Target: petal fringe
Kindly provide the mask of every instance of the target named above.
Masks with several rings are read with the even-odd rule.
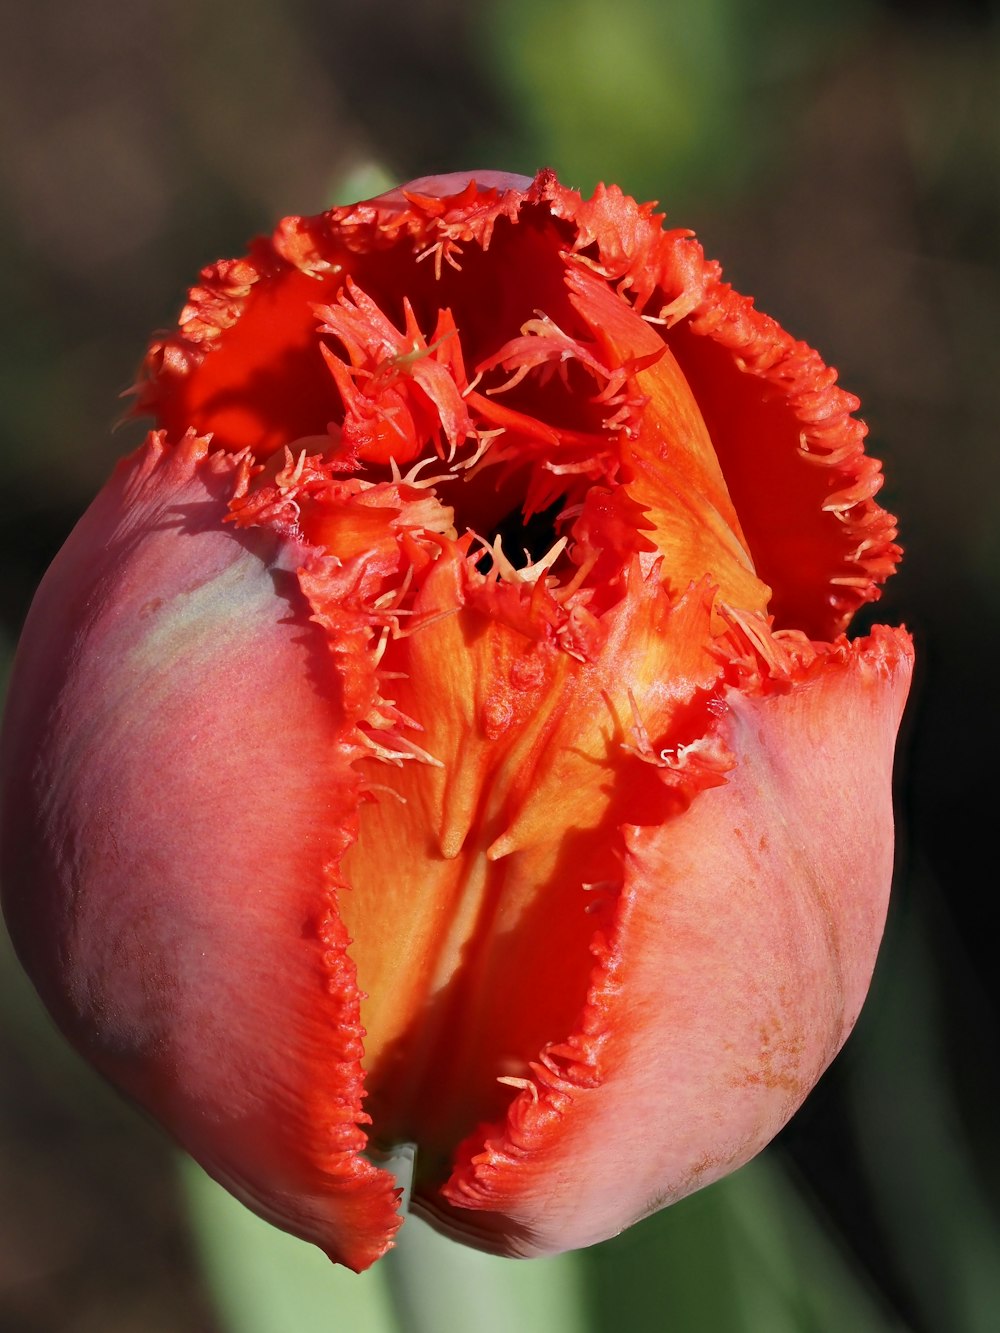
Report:
[[[269,240],[257,240],[247,258],[208,266],[191,292],[176,331],[159,336],[150,347],[139,378],[135,411],[153,414],[173,438],[192,426],[233,450],[252,444],[259,457],[298,438],[323,432],[336,412],[316,335],[314,307],[333,303],[349,275],[367,291],[405,290],[404,268],[429,257],[438,276],[466,266],[468,282],[474,251],[487,252],[501,229],[545,215],[566,231],[561,245],[567,270],[595,274],[659,330],[691,386],[710,434],[759,577],[772,588],[775,623],[827,640],[842,630],[857,607],[874,598],[899,559],[895,522],[873,499],[881,484],[879,463],[864,454],[865,425],[854,416],[858,400],[838,387],[834,370],[728,286],[688,231],[662,229],[663,216],[606,186],[585,201],[545,170],[523,191],[504,177],[484,188],[461,176],[453,197],[402,191],[310,218],[285,218]],[[518,290],[522,274],[506,273],[509,290]],[[428,189],[447,188],[447,178],[426,183]]]

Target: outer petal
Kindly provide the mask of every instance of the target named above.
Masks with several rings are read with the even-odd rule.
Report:
[[[905,633],[880,630],[869,640],[833,649],[802,674],[792,689],[749,696],[730,690],[721,731],[737,761],[727,783],[699,793],[685,813],[661,826],[626,827],[626,882],[615,929],[603,944],[581,1030],[561,1052],[565,1077],[552,1065],[536,1069],[536,1084],[521,1094],[503,1126],[472,1136],[459,1151],[459,1165],[443,1192],[447,1201],[421,1200],[426,1211],[444,1225],[493,1236],[496,1248],[519,1255],[553,1252],[596,1242],[746,1162],[785,1124],[846,1038],[860,1010],[881,936],[892,866],[891,766],[894,740],[909,680],[912,653]]]
[[[256,1210],[355,1268],[365,1267],[387,1248],[397,1224],[392,1177],[363,1160],[358,996],[335,901],[332,871],[354,828],[356,792],[343,744],[334,684],[289,562],[301,554],[257,533],[251,541],[222,523],[234,477],[234,461],[206,455],[207,442],[190,440],[165,456],[157,437],[123,465],[79,525],[39,590],[15,667],[18,702],[4,737],[3,874],[8,921],[16,946],[58,1023],[103,1072],[156,1114],[203,1165]]]

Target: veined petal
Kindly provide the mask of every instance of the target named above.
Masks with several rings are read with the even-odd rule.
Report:
[[[610,920],[622,879],[617,829],[625,819],[661,820],[679,799],[658,773],[667,763],[656,747],[695,736],[723,669],[709,637],[715,595],[704,585],[673,606],[655,569],[646,574],[634,563],[626,598],[603,618],[584,662],[559,648],[557,631],[543,618],[536,640],[463,598],[466,563],[439,561],[414,608],[418,628],[386,648],[394,705],[421,718],[419,744],[435,762],[383,766],[372,803],[361,811],[359,838],[342,864],[351,888],[341,904],[367,1000],[363,1004],[373,1135],[386,1141],[419,1142],[418,1178],[444,1180],[452,1147],[482,1119],[500,1113],[542,1049],[570,1031],[583,1005],[593,964],[590,946],[595,931]],[[396,946],[387,951],[378,923],[392,920]]]
[[[839,645],[796,672],[791,687],[727,692],[719,732],[736,760],[724,783],[701,792],[682,814],[660,825],[625,825],[625,883],[614,927],[594,942],[598,959],[581,1025],[562,1054],[563,1078],[552,1064],[539,1068],[502,1123],[484,1127],[464,1142],[452,1177],[439,1195],[424,1195],[419,1206],[440,1225],[483,1234],[498,1251],[522,1255],[546,1253],[596,1242],[747,1161],[785,1124],[851,1031],[866,991],[883,925],[892,860],[891,757],[912,663],[907,635],[881,629],[869,640]]]
[[[7,724],[3,880],[11,936],[55,1016],[76,1045],[133,1098],[149,1107],[208,1170],[257,1211],[359,1270],[383,1253],[399,1223],[393,1177],[366,1162],[357,985],[337,907],[337,863],[354,834],[358,796],[333,679],[293,571],[303,554],[258,531],[250,540],[222,522],[240,465],[209,454],[207,441],[191,439],[171,452],[155,437],[116,474],[72,535],[37,596],[22,642],[14,685],[24,705]]]
[[[706,575],[714,580],[726,601],[755,611],[767,607],[771,590],[756,578],[752,559],[701,409],[668,344],[596,274],[579,265],[566,273],[572,303],[599,339],[615,366],[634,365],[633,393],[640,395],[641,409],[634,420],[634,438],[625,449],[627,493],[646,514],[656,547],[664,556],[664,573],[677,595]]]

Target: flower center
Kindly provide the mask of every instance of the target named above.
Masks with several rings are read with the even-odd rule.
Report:
[[[421,490],[452,516],[455,538],[461,540],[479,574],[512,583],[578,587],[597,563],[602,542],[584,519],[594,486],[609,500],[621,472],[620,432],[635,434],[644,399],[632,391],[621,367],[607,365],[581,329],[567,332],[541,311],[522,325],[519,333],[467,370],[461,334],[450,309],[438,308],[430,335],[420,328],[411,303],[405,300],[403,328],[398,328],[362,289],[348,281],[335,304],[317,307],[325,361],[343,404],[343,420],[330,426],[325,460],[332,477],[348,472],[395,499]],[[418,539],[426,508],[408,513],[404,524]],[[626,547],[652,549],[633,533]]]

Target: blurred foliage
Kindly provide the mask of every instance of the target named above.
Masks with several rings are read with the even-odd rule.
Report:
[[[480,34],[485,56],[517,126],[512,150],[519,169],[530,171],[539,159],[554,166],[563,180],[587,193],[614,168],[614,181],[639,198],[657,198],[669,183],[672,209],[680,208],[696,193],[732,195],[745,188],[783,149],[783,120],[810,77],[837,57],[870,7],[862,0],[828,0],[805,7],[792,0],[762,0],[750,6],[735,0],[618,0],[614,5],[588,0],[568,6],[561,0],[504,0],[489,7]]]
[[[472,1328],[477,1333],[574,1333],[587,1328],[584,1264],[574,1255],[525,1263],[495,1258],[446,1241],[416,1218],[406,1221],[407,1242],[362,1276],[332,1267],[318,1251],[279,1233],[249,1213],[191,1163],[184,1168],[195,1232],[200,1237],[203,1260],[230,1333],[273,1333],[286,1328],[301,1333],[466,1333]]]
[[[857,1044],[847,1100],[870,1202],[911,1305],[930,1329],[966,1329],[971,1333],[994,1333],[1000,1311],[1000,1221],[990,1183],[976,1157],[949,1069],[949,1041],[940,965],[935,958],[926,915],[912,911],[899,917],[891,944],[894,948],[891,988],[883,984],[862,1028],[865,1040]]]
[[[197,1274],[192,1243],[179,1208],[173,1153],[163,1137],[106,1087],[58,1035],[13,956],[5,932],[0,932],[0,1255],[0,1331],[8,1333],[219,1333],[210,1296]]]
[[[495,1258],[456,1245],[413,1217],[407,1221],[397,1250],[360,1277],[332,1268],[318,1252],[279,1234],[252,1216],[191,1163],[184,1168],[194,1225],[207,1271],[230,1333],[270,1333],[287,1328],[302,1333],[532,1333],[660,1333],[661,1329],[744,1333],[906,1333],[873,1286],[826,1233],[777,1158],[765,1155],[732,1177],[650,1219],[595,1250],[528,1262]]]
[[[388,1287],[379,1268],[360,1276],[332,1266],[319,1250],[282,1234],[249,1212],[189,1160],[182,1165],[194,1230],[206,1275],[215,1294],[225,1328],[233,1333],[274,1333],[286,1329],[295,1333],[330,1333],[341,1329],[348,1333],[399,1333]]]
[[[421,1228],[376,1274],[357,1280],[251,1218],[189,1167],[182,1194],[167,1145],[62,1048],[12,959],[0,956],[0,1189],[0,1330],[16,1333],[360,1333],[423,1332],[414,1309],[433,1310],[433,1330],[487,1329],[487,1314],[532,1333],[520,1300],[546,1333],[623,1328],[635,1333],[988,1333],[1000,1324],[1000,1160],[995,1131],[1000,1075],[995,923],[982,867],[992,865],[1000,717],[986,679],[1000,647],[999,346],[995,329],[1000,283],[1000,8],[994,3],[740,0],[500,0],[481,8],[451,0],[385,1],[374,11],[342,0],[120,1],[38,0],[11,13],[0,58],[0,232],[8,258],[0,277],[9,340],[0,364],[0,448],[5,478],[0,644],[11,647],[38,577],[118,455],[140,438],[135,422],[110,435],[149,330],[169,323],[199,265],[230,253],[285,211],[311,211],[377,190],[392,178],[482,165],[529,172],[546,163],[584,190],[602,178],[663,202],[674,222],[695,227],[736,285],[830,357],[864,400],[878,455],[887,459],[886,503],[899,513],[908,560],[869,619],[906,620],[917,635],[921,673],[901,753],[901,875],[873,995],[850,1046],[773,1150],[742,1173],[587,1253],[547,1264],[512,1265],[456,1249]]]

